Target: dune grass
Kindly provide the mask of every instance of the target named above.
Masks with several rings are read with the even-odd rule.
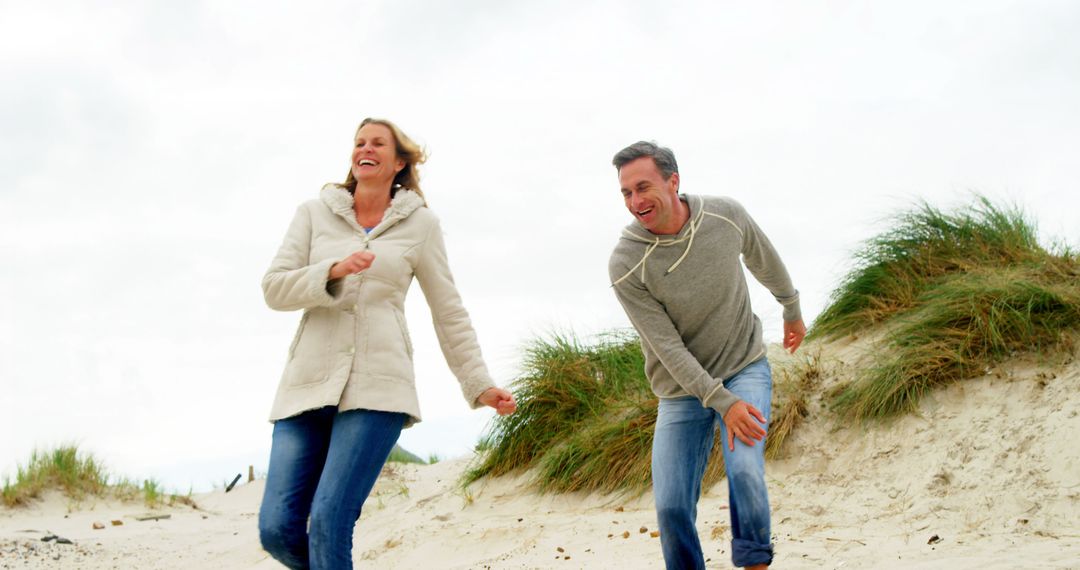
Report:
[[[537,486],[544,491],[560,491],[631,488],[648,480],[648,458],[656,401],[644,376],[643,357],[635,339],[627,334],[615,333],[601,337],[595,345],[585,346],[572,336],[555,336],[549,339],[537,339],[524,350],[523,372],[514,388],[519,410],[510,416],[496,418],[480,446],[480,462],[466,473],[465,484],[489,475],[496,476],[527,467],[538,467]]]
[[[31,499],[39,497],[46,489],[57,488],[70,497],[80,499],[87,495],[101,495],[108,489],[108,475],[102,464],[91,455],[79,453],[75,445],[64,445],[48,451],[44,451],[35,449],[26,465],[17,465],[14,481],[5,476],[2,492],[4,504],[9,507],[24,504]]]
[[[64,444],[48,450],[33,450],[28,462],[17,466],[14,479],[5,475],[0,496],[5,507],[24,506],[37,499],[47,490],[56,489],[73,500],[80,501],[88,497],[110,497],[129,501],[140,500],[150,507],[179,504],[195,507],[189,492],[186,496],[165,492],[161,484],[153,479],[134,480],[125,478],[113,478],[100,460],[88,453],[80,452],[75,444]]]
[[[823,378],[823,373],[820,354],[816,353],[799,354],[794,365],[774,369],[773,409],[771,413],[766,441],[766,459],[773,459],[779,457],[784,442],[794,432],[809,413],[810,402],[820,390]]]
[[[513,387],[519,410],[513,415],[495,418],[478,449],[478,458],[462,479],[465,486],[485,476],[496,476],[532,468],[533,485],[542,492],[594,491],[640,493],[651,485],[651,449],[658,402],[644,374],[644,360],[637,337],[624,331],[601,335],[595,343],[584,344],[570,334],[535,340],[526,348],[523,371]],[[775,456],[788,433],[806,413],[806,399],[819,374],[813,361],[814,372],[785,375],[784,383],[792,385],[773,412],[774,424],[788,427],[771,428],[766,453]],[[708,487],[725,476],[718,437],[702,481]]]
[[[1005,359],[1021,352],[1035,352],[1045,357],[1069,353],[1080,324],[1080,257],[1065,247],[1049,248],[1040,245],[1035,227],[1016,207],[1000,207],[978,196],[970,206],[947,212],[924,203],[895,217],[891,229],[870,240],[855,254],[855,268],[844,278],[811,330],[810,339],[832,339],[879,330],[882,340],[874,344],[870,366],[856,372],[853,380],[832,389],[827,399],[832,410],[844,417],[860,419],[880,418],[913,408],[931,388],[983,374]],[[519,406],[517,414],[495,419],[478,448],[478,457],[463,479],[464,486],[484,477],[532,469],[533,483],[541,491],[641,492],[650,486],[651,447],[657,404],[644,375],[642,353],[634,335],[612,333],[587,346],[570,335],[536,340],[525,351],[524,371],[514,387]],[[766,449],[767,457],[774,458],[808,412],[810,403],[821,389],[822,371],[818,357],[810,354],[793,365],[774,369],[774,402]],[[720,441],[716,441],[703,482],[707,487],[724,476]]]
[[[871,366],[833,392],[833,408],[844,416],[859,419],[880,418],[914,408],[922,396],[935,387],[982,374],[1002,360],[1018,352],[1034,351],[1046,355],[1070,349],[1072,335],[1080,326],[1080,260],[1070,250],[1052,251],[1038,244],[1036,228],[1016,207],[1002,208],[979,196],[973,205],[947,213],[925,203],[897,217],[892,229],[868,241],[855,257],[857,264],[833,294],[830,304],[815,321],[810,338],[835,338],[883,325],[886,332]]]

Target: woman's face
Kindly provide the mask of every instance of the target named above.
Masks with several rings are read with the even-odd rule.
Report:
[[[355,145],[352,155],[352,170],[353,176],[358,182],[373,183],[384,183],[389,187],[397,173],[405,167],[405,161],[397,156],[395,139],[389,128],[381,124],[370,123],[365,125],[358,131]]]

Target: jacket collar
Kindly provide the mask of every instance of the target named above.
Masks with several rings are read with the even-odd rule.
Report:
[[[380,223],[367,234],[369,238],[374,238],[413,213],[417,209],[426,205],[424,200],[413,190],[405,188],[399,188],[394,194],[390,205],[384,214]],[[356,231],[362,234],[366,233],[356,220],[353,208],[354,202],[353,196],[344,186],[334,183],[324,185],[320,193],[320,198],[332,212],[340,216]]]

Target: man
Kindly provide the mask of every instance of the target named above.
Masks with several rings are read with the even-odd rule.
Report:
[[[757,280],[769,289],[784,308],[784,347],[794,353],[805,335],[796,289],[773,246],[743,208],[731,198],[679,194],[680,179],[674,155],[670,150],[642,140],[618,152],[613,159],[626,207],[636,220],[626,227],[610,259],[609,270],[615,293],[641,338],[647,377],[660,400],[653,444],[652,475],[663,554],[668,569],[704,569],[704,558],[695,525],[701,481],[713,442],[716,423],[720,424],[729,489],[733,562],[737,566],[764,570],[772,561],[769,506],[764,478],[764,451],[772,382],[759,319],[753,314],[740,258]]]

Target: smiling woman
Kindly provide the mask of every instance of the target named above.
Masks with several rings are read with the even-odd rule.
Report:
[[[346,183],[324,185],[319,198],[302,203],[262,283],[267,304],[275,310],[304,310],[270,414],[274,427],[269,469],[259,520],[261,544],[275,558],[290,568],[350,568],[353,530],[363,504],[402,430],[421,420],[413,368],[412,347],[404,315],[404,300],[415,276],[430,306],[440,345],[468,403],[475,408],[486,404],[505,416],[517,408],[511,393],[494,386],[482,357],[476,337],[449,270],[440,224],[420,193],[417,166],[426,159],[422,149],[388,120],[365,119],[357,130]]]
[[[423,198],[417,168],[426,161],[427,157],[423,149],[415,142],[403,133],[394,123],[383,119],[367,118],[361,122],[356,134],[352,163],[346,179],[342,185],[352,193],[356,188],[358,179],[370,178],[370,174],[359,168],[358,159],[372,160],[376,154],[380,155],[380,160],[387,160],[387,152],[391,152],[390,161],[395,163],[392,192],[396,186],[411,189]],[[405,163],[399,165],[399,160]]]

